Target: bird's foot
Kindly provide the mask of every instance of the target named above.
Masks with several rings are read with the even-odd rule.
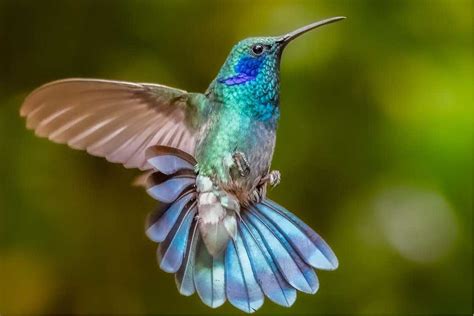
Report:
[[[266,194],[266,186],[264,185],[260,186],[259,186],[252,191],[249,198],[251,204],[257,204],[265,198]]]
[[[240,175],[240,176],[245,177],[250,173],[250,167],[247,159],[244,153],[240,152],[241,151],[237,151],[233,153],[232,158],[235,165]]]
[[[259,183],[258,184],[254,190],[250,193],[249,200],[251,203],[256,204],[260,202],[265,198],[267,191],[267,184],[273,187],[277,186],[280,182],[281,178],[281,174],[278,170],[274,170],[269,173],[260,179]]]
[[[272,187],[275,187],[280,183],[281,179],[281,175],[279,171],[277,170],[273,170],[265,176],[260,180],[260,185],[263,185],[267,183]]]

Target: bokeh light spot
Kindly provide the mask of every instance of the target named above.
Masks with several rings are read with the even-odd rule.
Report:
[[[389,188],[376,195],[374,205],[377,220],[388,242],[404,257],[410,260],[422,263],[435,262],[447,254],[454,246],[458,232],[458,226],[453,210],[442,195],[436,192],[414,187],[403,186]]]

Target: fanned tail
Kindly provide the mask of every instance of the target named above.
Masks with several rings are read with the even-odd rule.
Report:
[[[230,239],[225,250],[220,254],[212,256],[208,251],[201,237],[198,225],[198,219],[195,165],[196,161],[192,156],[177,149],[163,146],[156,146],[148,149],[148,161],[156,171],[147,178],[147,193],[164,204],[147,218],[146,233],[151,240],[160,243],[157,254],[160,268],[169,273],[174,273],[179,293],[188,296],[196,292],[204,303],[213,308],[220,306],[227,300],[234,306],[247,313],[251,313],[262,307],[265,296],[277,304],[288,307],[296,301],[296,290],[314,294],[318,289],[319,283],[314,269],[333,270],[337,268],[338,261],[332,250],[319,235],[292,213],[269,199],[263,199],[260,203],[241,209],[237,225],[238,231],[234,239]]]

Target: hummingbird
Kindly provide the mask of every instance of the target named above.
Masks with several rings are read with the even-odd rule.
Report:
[[[106,159],[144,172],[141,178],[148,194],[160,202],[157,209],[149,214],[146,223],[146,235],[158,244],[157,255],[160,268],[166,272],[175,274],[176,285],[181,294],[187,296],[197,293],[204,304],[216,309],[228,300],[234,307],[251,314],[262,306],[265,297],[277,304],[289,307],[295,302],[297,291],[314,294],[319,289],[319,282],[314,269],[333,270],[338,267],[338,260],[328,244],[314,231],[294,214],[267,197],[267,189],[280,183],[280,171],[270,169],[276,138],[276,131],[280,115],[280,62],[283,50],[292,40],[311,30],[345,18],[333,17],[304,26],[281,36],[246,38],[235,45],[215,78],[204,93],[194,93],[158,84],[92,79],[64,79],[45,84],[27,96],[19,112],[26,120],[27,128],[35,130],[35,134]]]

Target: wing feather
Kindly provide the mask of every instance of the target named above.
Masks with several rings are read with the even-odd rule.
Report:
[[[196,115],[203,105],[191,101],[191,94],[185,91],[157,84],[138,83],[93,79],[66,79],[49,83],[33,91],[25,100],[19,113],[26,118],[28,128],[33,129],[38,136],[46,137],[55,142],[68,144],[71,148],[85,150],[95,156],[105,157],[109,161],[121,163],[130,168],[150,169],[150,165],[145,160],[145,149],[154,145],[170,145],[190,154],[194,154],[196,127]]]

